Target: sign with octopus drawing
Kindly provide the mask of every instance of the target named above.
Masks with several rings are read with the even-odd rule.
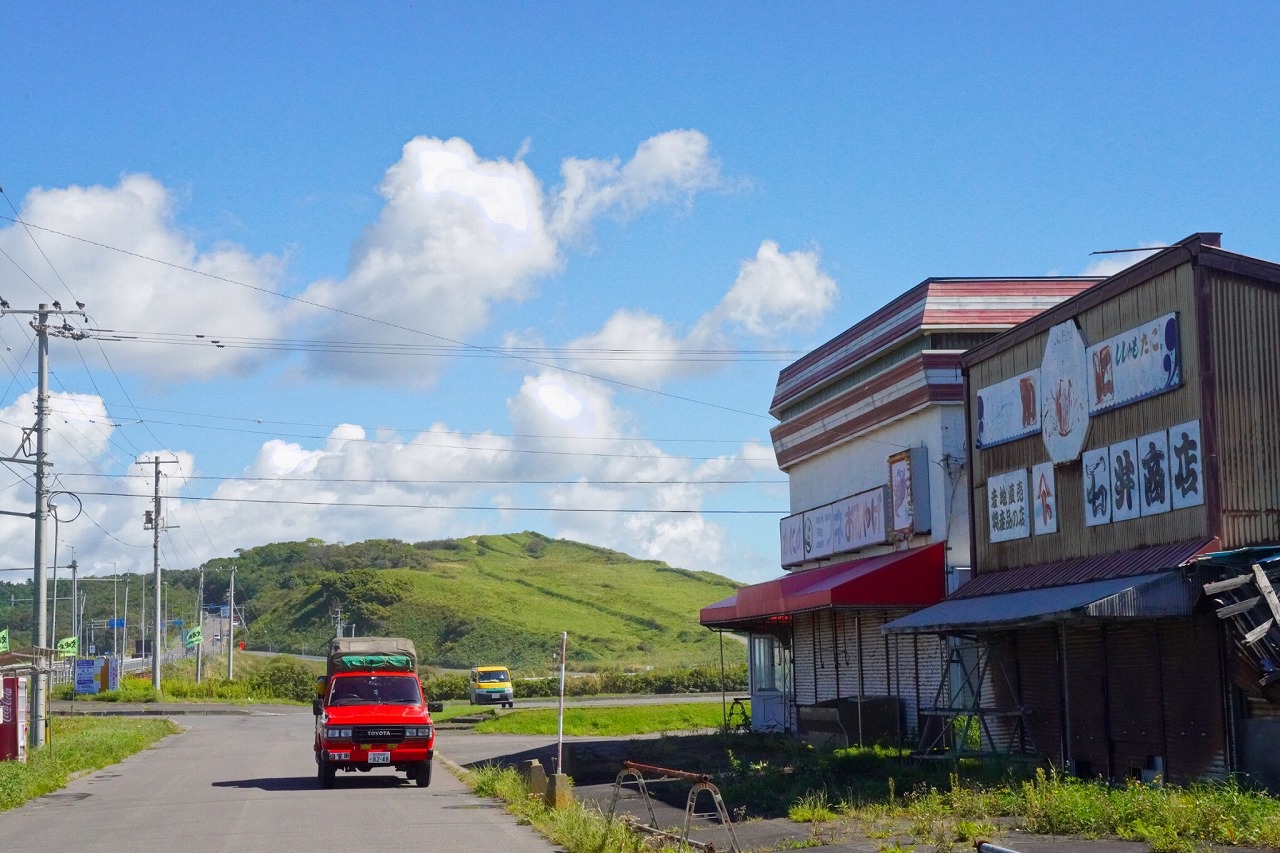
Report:
[[[1073,319],[1050,328],[1041,367],[1041,433],[1051,461],[1059,465],[1079,458],[1089,428],[1089,415],[1087,386],[1089,373],[1085,345],[1079,329]]]

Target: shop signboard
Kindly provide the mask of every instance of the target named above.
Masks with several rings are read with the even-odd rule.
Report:
[[[1179,319],[1177,312],[1172,312],[1087,348],[1090,378],[1089,410],[1094,415],[1181,387],[1181,356]]]
[[[989,477],[987,485],[989,540],[994,543],[1030,537],[1031,506],[1028,485],[1028,473],[1025,468]]]
[[[1040,369],[1038,368],[1009,378],[977,391],[977,430],[976,445],[980,448],[988,448],[1040,432]]]
[[[807,560],[820,559],[875,544],[881,544],[889,541],[887,484],[877,487],[801,513],[796,513],[781,520],[780,531],[782,566],[795,566]]]

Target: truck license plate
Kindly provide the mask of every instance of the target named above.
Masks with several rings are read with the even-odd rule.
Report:
[[[390,752],[370,752],[368,755],[368,762],[371,764],[389,764],[390,760]]]

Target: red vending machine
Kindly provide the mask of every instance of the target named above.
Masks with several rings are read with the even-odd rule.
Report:
[[[15,760],[25,763],[28,734],[28,705],[27,676],[3,675],[0,679],[0,760]]]

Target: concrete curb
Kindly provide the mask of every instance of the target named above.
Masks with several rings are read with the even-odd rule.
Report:
[[[252,705],[226,705],[206,703],[125,703],[61,700],[50,701],[50,715],[55,716],[172,716],[195,715],[223,715],[246,716],[256,713],[287,713],[293,710],[292,706]]]
[[[235,708],[223,710],[213,709],[204,709],[146,708],[136,709],[113,708],[109,707],[103,708],[83,709],[78,707],[74,709],[51,709],[51,714],[58,716],[163,716],[206,715],[226,715],[249,716],[253,711]]]

